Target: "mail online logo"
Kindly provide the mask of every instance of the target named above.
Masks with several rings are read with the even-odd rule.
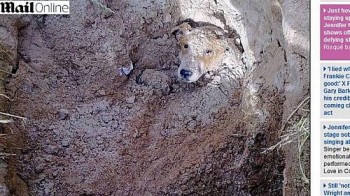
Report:
[[[70,6],[69,1],[4,1],[0,0],[0,14],[69,14],[70,12]]]

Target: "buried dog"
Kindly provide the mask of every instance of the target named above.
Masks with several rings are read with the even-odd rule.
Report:
[[[200,22],[194,22],[193,20],[187,19],[181,23],[172,30],[172,34],[175,35],[180,47],[179,57],[181,62],[178,71],[178,76],[181,81],[189,82],[195,82],[206,73],[215,72],[227,66],[227,64],[236,64],[234,66],[237,73],[243,71],[236,68],[243,67],[238,65],[240,60],[239,56],[243,53],[243,49],[240,44],[239,38],[235,32],[230,34],[219,27],[208,23]],[[233,56],[237,57],[236,60],[232,60]],[[231,58],[231,63],[226,62]]]

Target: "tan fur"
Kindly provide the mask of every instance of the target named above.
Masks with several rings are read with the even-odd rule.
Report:
[[[181,69],[190,70],[194,74],[185,82],[194,82],[200,78],[204,74],[209,71],[217,70],[219,66],[224,57],[226,49],[228,48],[228,44],[224,38],[223,40],[223,31],[216,27],[209,27],[205,26],[196,28],[192,28],[188,23],[183,23],[175,28],[176,36],[178,43],[180,47],[180,52],[179,56],[181,61],[181,64],[179,68],[179,77],[183,80],[185,79],[181,77],[180,71]]]
[[[224,53],[224,48],[220,42],[221,41],[214,38],[211,39],[205,40],[205,42],[201,43],[201,48],[203,48],[203,50],[195,51],[198,53],[193,53],[192,56],[193,54],[195,60],[200,61],[204,63],[204,67],[206,71],[210,71],[211,70],[216,69],[217,65],[216,63],[223,57]],[[181,47],[180,51],[182,55],[186,55],[190,53],[190,51],[189,50],[184,48],[184,45],[189,44],[189,40],[192,40],[193,36],[199,36],[195,34],[193,35],[189,35],[185,37],[182,37],[179,41],[179,43]],[[210,50],[213,51],[209,54],[206,54],[206,50]]]

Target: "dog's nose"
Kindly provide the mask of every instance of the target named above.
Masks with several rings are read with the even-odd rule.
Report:
[[[192,71],[183,69],[180,70],[180,74],[183,78],[188,79],[191,75],[192,77]]]

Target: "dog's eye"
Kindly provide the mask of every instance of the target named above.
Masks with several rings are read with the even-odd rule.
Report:
[[[212,50],[208,49],[206,51],[205,49],[205,54],[207,54],[207,55],[212,53]]]
[[[185,44],[183,47],[187,49],[189,46],[188,44]]]

